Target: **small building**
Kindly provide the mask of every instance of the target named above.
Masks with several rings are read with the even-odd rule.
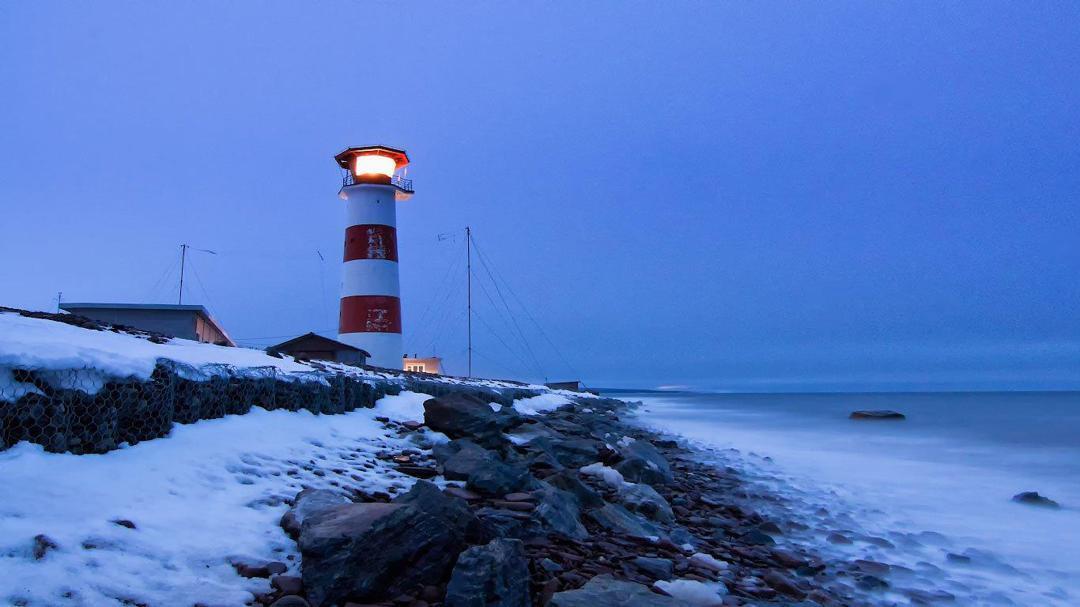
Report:
[[[413,372],[417,372],[435,374],[442,374],[441,357],[436,357],[418,358],[414,353],[414,357],[403,357],[403,370]]]
[[[168,336],[227,346],[236,345],[203,305],[110,303],[64,303],[59,306],[64,311],[114,325],[123,325]]]
[[[267,348],[269,353],[286,354],[299,359],[312,360],[322,360],[357,365],[365,365],[370,355],[366,350],[325,337],[312,332],[306,334]]]
[[[565,390],[579,392],[583,391],[580,380],[575,380],[571,381],[565,381],[544,383],[544,385],[549,388],[559,390]]]

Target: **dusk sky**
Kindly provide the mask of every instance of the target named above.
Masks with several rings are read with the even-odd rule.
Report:
[[[408,353],[443,355],[449,373],[465,373],[465,226],[470,225],[490,268],[474,257],[475,374],[524,379],[582,379],[594,386],[686,385],[719,389],[1080,388],[1080,4],[982,2],[676,3],[437,3],[4,2],[0,15],[0,305],[53,310],[60,290],[65,301],[176,302],[180,243],[218,253],[191,253],[184,303],[204,303],[239,343],[260,348],[312,330],[335,335],[344,224],[340,171],[331,157],[346,146],[380,143],[408,149],[417,194],[398,208],[404,331]],[[487,270],[503,278],[496,290]]]

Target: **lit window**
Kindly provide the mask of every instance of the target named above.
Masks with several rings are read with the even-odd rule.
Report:
[[[392,158],[386,156],[374,155],[362,155],[356,157],[354,168],[354,173],[358,176],[366,174],[380,174],[392,177],[396,168],[396,161]]]

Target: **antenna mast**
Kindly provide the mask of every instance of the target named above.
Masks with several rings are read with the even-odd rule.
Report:
[[[182,303],[183,288],[186,256],[186,251],[189,245],[181,244],[181,261],[180,276],[178,300],[178,305]]]
[[[467,270],[467,313],[468,343],[467,352],[468,370],[467,377],[472,377],[472,339],[471,290],[471,228],[467,225],[465,230],[466,234]]]

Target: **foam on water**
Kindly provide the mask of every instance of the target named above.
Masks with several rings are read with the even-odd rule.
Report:
[[[740,465],[758,489],[776,492],[786,499],[774,506],[777,515],[806,523],[807,530],[786,533],[781,542],[809,543],[834,559],[879,561],[894,566],[884,577],[892,587],[872,591],[884,601],[937,603],[934,593],[948,592],[959,605],[1080,605],[1080,482],[1080,395],[994,395],[981,398],[963,395],[892,395],[885,397],[910,416],[905,422],[852,422],[845,417],[854,408],[883,408],[881,395],[683,395],[639,397],[646,403],[638,418],[647,425],[674,432],[713,449],[718,463]],[[1011,495],[1034,489],[1063,503],[1061,511],[1014,504]]]

